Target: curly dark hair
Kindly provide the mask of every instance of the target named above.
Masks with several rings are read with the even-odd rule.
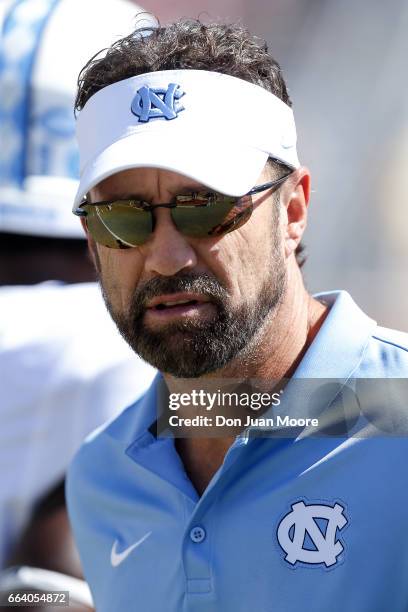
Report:
[[[215,23],[205,24],[198,20],[184,19],[164,27],[157,22],[157,26],[139,27],[129,35],[115,42],[111,47],[100,52],[87,63],[80,73],[78,80],[78,91],[75,103],[75,111],[82,110],[89,98],[106,86],[139,74],[164,70],[185,69],[207,70],[231,75],[261,86],[280,98],[288,107],[292,105],[280,66],[268,52],[267,43],[255,37],[245,28],[238,24],[223,24]],[[305,261],[303,245],[299,245],[296,251],[296,258],[301,267]],[[271,170],[276,174],[279,169],[271,161]],[[137,16],[138,21],[143,17],[143,13]]]

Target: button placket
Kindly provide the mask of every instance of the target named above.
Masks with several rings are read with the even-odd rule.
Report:
[[[213,544],[212,539],[215,528],[217,499],[225,483],[225,475],[235,463],[240,456],[243,448],[247,446],[246,441],[238,440],[221,469],[198,501],[196,505],[190,505],[187,514],[190,518],[185,534],[183,546],[183,564],[187,582],[186,587],[187,597],[191,596],[193,601],[198,596],[215,597],[212,562],[212,552]],[[189,500],[185,499],[186,505]]]
[[[187,581],[186,586],[186,590],[188,594],[196,595],[201,594],[208,594],[212,592],[212,588],[210,554],[210,527],[208,521],[209,517],[206,513],[206,525],[198,519],[192,521],[186,531],[183,548],[183,563]]]

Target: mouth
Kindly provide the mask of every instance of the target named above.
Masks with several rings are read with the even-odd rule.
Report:
[[[186,306],[199,304],[198,300],[181,300],[179,301],[169,302],[167,301],[162,303],[162,302],[158,304],[154,308],[157,310],[163,310],[169,308],[174,308],[181,305]]]
[[[190,319],[198,318],[205,315],[214,309],[214,305],[212,304],[207,296],[200,294],[173,294],[169,295],[158,296],[150,301],[149,301],[146,307],[146,315],[147,321],[164,321],[177,318]]]

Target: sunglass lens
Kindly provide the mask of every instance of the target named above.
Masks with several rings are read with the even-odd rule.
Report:
[[[145,211],[140,207],[126,203],[112,203],[114,204],[95,206],[89,205],[86,207],[87,217],[87,224],[89,231],[95,240],[97,242],[111,248],[123,248],[139,246],[145,242],[152,232],[152,217],[150,213]]]
[[[253,203],[250,195],[245,195],[235,202],[234,206],[222,221],[222,222],[213,228],[210,233],[213,236],[222,235],[234,231],[245,224],[251,216],[253,211]]]
[[[180,232],[188,236],[201,238],[210,236],[213,228],[219,225],[226,217],[234,206],[235,202],[232,198],[228,200],[220,201],[216,199],[203,206],[197,205],[197,201],[192,201],[191,205],[185,201],[179,206],[171,210],[173,221]]]

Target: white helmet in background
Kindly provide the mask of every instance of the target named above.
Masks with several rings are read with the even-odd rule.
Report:
[[[109,46],[116,40],[128,34],[139,24],[146,27],[155,22],[149,15],[135,19],[142,11],[136,4],[124,0],[0,0],[0,232],[7,232],[52,237],[69,238],[84,237],[79,221],[70,213],[78,184],[79,161],[76,142],[73,106],[76,92],[78,74],[87,61],[100,50]]]

